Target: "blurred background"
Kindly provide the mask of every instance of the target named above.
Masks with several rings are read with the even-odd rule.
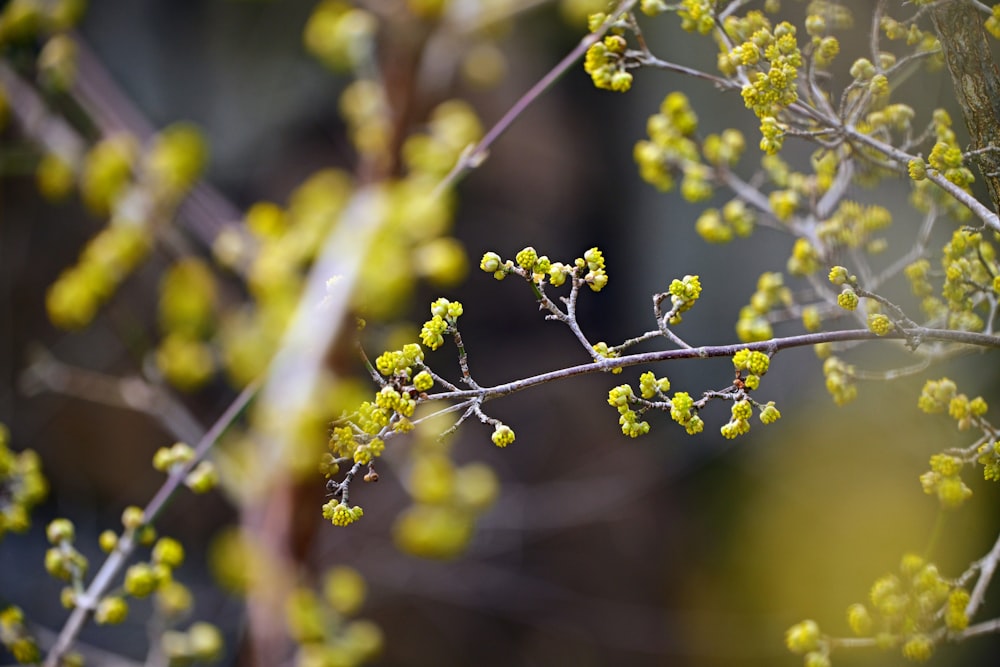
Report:
[[[664,665],[734,666],[801,664],[783,645],[784,630],[807,617],[835,636],[848,635],[845,607],[866,599],[873,580],[896,569],[904,552],[926,553],[947,574],[958,573],[992,546],[998,526],[996,489],[970,478],[975,502],[944,516],[917,480],[935,451],[967,444],[948,419],[920,414],[915,405],[924,379],[949,375],[966,394],[998,398],[991,358],[975,355],[897,382],[862,384],[858,400],[837,409],[824,389],[820,363],[809,349],[778,354],[758,394],[781,408],[782,421],[729,442],[717,434],[728,410],[714,405],[705,411],[706,433],[689,438],[664,415],[651,416],[652,433],[635,441],[623,437],[605,397],[612,385],[636,381],[642,369],[559,382],[490,403],[487,412],[515,428],[517,441],[502,451],[490,444],[490,428],[470,420],[445,445],[451,466],[488,463],[501,482],[497,498],[456,551],[425,559],[399,550],[400,517],[412,505],[413,452],[433,436],[390,441],[377,485],[354,485],[350,498],[366,510],[359,524],[337,529],[320,517],[325,482],[308,457],[287,495],[270,495],[235,475],[220,492],[198,497],[182,489],[156,526],[185,545],[188,557],[176,575],[195,595],[192,617],[217,623],[228,641],[222,665],[266,665],[249,638],[244,598],[219,586],[210,568],[212,544],[233,525],[245,524],[245,503],[263,507],[283,497],[294,575],[310,582],[332,565],[350,565],[367,579],[368,597],[360,614],[380,626],[385,642],[373,665]],[[169,394],[198,425],[210,426],[242,387],[220,371],[188,392],[172,389],[154,363],[159,339],[157,300],[164,272],[182,255],[217,260],[220,230],[241,220],[258,201],[287,206],[296,189],[319,170],[334,168],[368,181],[398,177],[408,166],[367,161],[339,107],[352,77],[306,49],[303,35],[318,6],[307,0],[104,0],[89,4],[71,36],[78,42],[76,88],[40,96],[91,138],[102,128],[128,129],[144,141],[173,122],[188,121],[201,129],[210,153],[200,186],[87,328],[66,333],[50,324],[46,292],[107,222],[72,195],[55,204],[38,193],[36,129],[8,122],[0,152],[0,420],[10,429],[13,448],[37,450],[52,489],[24,535],[7,534],[0,545],[0,604],[17,603],[49,642],[68,614],[58,603],[61,584],[44,573],[45,524],[57,516],[75,521],[78,548],[98,566],[97,534],[118,525],[123,507],[147,502],[164,478],[149,465],[154,451],[179,439],[158,416],[107,403],[98,389],[127,378]],[[359,335],[370,357],[413,338],[437,296],[463,301],[462,331],[475,379],[488,386],[588,360],[565,326],[543,320],[526,285],[515,279],[498,282],[475,267],[485,250],[511,257],[525,245],[566,263],[596,244],[606,253],[609,288],[581,296],[580,322],[592,340],[614,344],[655,327],[650,297],[684,274],[700,274],[705,293],[677,331],[691,344],[735,343],[735,320],[764,270],[782,270],[793,241],[765,228],[740,244],[709,246],[693,230],[699,207],[640,182],[631,152],[667,92],[685,91],[706,132],[739,126],[754,153],[756,122],[737,96],[676,75],[641,70],[626,95],[597,90],[579,65],[529,108],[493,147],[488,160],[459,183],[449,232],[467,252],[469,269],[418,281]],[[454,2],[444,14],[434,3],[375,0],[361,4],[377,19],[377,73],[399,122],[393,141],[427,128],[432,109],[447,99],[465,99],[487,130],[532,85],[579,42],[594,2]],[[643,23],[647,43],[661,58],[714,72],[716,47],[666,15]],[[84,644],[142,665],[151,633],[147,603],[136,602],[123,626],[85,629]],[[733,376],[729,360],[705,360],[651,368],[691,395],[725,387]],[[947,78],[938,73],[900,87],[925,119],[933,107],[954,105]],[[897,212],[893,238],[910,238],[919,221],[906,205],[907,183],[857,195]],[[354,354],[348,326],[327,361],[343,385],[372,391]],[[941,651],[930,664],[993,664],[997,640],[981,639]],[[252,298],[233,269],[219,269],[219,302]],[[835,664],[897,664],[898,653],[836,652]],[[856,54],[867,46],[867,19],[860,18],[841,49]],[[871,349],[851,357],[861,367],[886,363],[885,350]],[[6,53],[14,72],[34,47],[22,45]],[[810,148],[789,142],[788,158],[807,164]],[[787,2],[790,19],[801,24],[806,3]],[[377,274],[394,271],[390,256],[368,266]],[[440,351],[428,359],[446,369],[455,361]],[[89,126],[84,112],[105,114]],[[106,654],[89,664],[117,664]]]

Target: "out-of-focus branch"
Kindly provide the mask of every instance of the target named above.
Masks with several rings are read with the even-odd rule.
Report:
[[[94,610],[99,600],[110,587],[115,578],[128,561],[136,545],[134,531],[127,530],[118,541],[115,548],[104,562],[83,594],[78,596],[77,603],[59,634],[44,663],[45,667],[58,667],[61,658],[73,643]],[[194,455],[190,461],[170,473],[167,479],[143,510],[143,517],[146,522],[152,522],[183,483],[186,477],[203,458],[230,425],[236,420],[256,394],[259,387],[259,381],[248,385],[197,443]]]
[[[114,81],[101,62],[78,35],[74,35],[78,45],[78,73],[72,90],[74,98],[78,101],[105,135],[117,132],[128,132],[147,142],[154,134],[155,128]],[[223,229],[233,225],[242,218],[241,212],[216,189],[204,181],[199,181],[193,187],[180,207],[181,224],[206,247],[211,247],[215,239]]]
[[[196,442],[203,436],[203,428],[184,406],[165,388],[153,385],[138,377],[116,377],[65,364],[57,360],[48,351],[38,348],[34,354],[34,360],[24,371],[20,379],[20,387],[27,395],[34,395],[46,391],[114,407],[139,411],[153,417],[177,439],[184,442]]]

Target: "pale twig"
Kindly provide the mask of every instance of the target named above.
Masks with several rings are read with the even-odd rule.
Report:
[[[615,369],[682,359],[722,357],[731,357],[741,350],[761,351],[773,355],[779,351],[799,347],[814,346],[821,343],[832,343],[849,341],[896,340],[918,339],[922,342],[938,341],[1000,350],[1000,337],[992,336],[971,332],[913,327],[904,333],[897,330],[880,336],[866,329],[857,329],[804,334],[772,339],[765,341],[669,350],[641,353],[613,358],[602,358],[591,363],[569,367],[490,387],[456,392],[442,392],[427,395],[424,401],[480,398],[484,401],[501,397],[554,381],[600,372],[608,372]]]
[[[1000,560],[1000,536],[995,543],[988,554],[973,565],[980,572],[971,594],[965,612],[968,618],[973,618],[984,600],[985,595]]]
[[[959,186],[952,183],[934,169],[927,169],[927,179],[939,186],[957,201],[965,206],[987,226],[1000,233],[1000,217],[972,195]],[[898,164],[901,170],[905,168],[909,161],[917,158],[917,156],[909,154],[889,144],[884,143],[849,126],[845,126],[843,130],[848,137],[854,141],[864,144],[880,152]]]
[[[939,216],[938,208],[932,205],[925,215],[913,246],[906,254],[900,257],[869,283],[876,290],[881,284],[893,277],[912,263],[924,257],[932,230]]]
[[[979,623],[968,627],[956,636],[957,639],[965,639],[980,635],[989,634],[1000,632],[1000,618],[997,618]]]
[[[709,81],[721,89],[735,90],[741,88],[739,84],[729,79],[721,77],[693,68],[660,59],[647,51],[628,51],[625,55],[639,65],[685,75],[694,78]]]

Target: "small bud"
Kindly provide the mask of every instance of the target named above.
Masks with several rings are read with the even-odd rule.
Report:
[[[46,531],[47,538],[51,544],[57,544],[63,542],[72,542],[74,538],[74,527],[71,521],[64,519],[55,519],[48,524]]]
[[[94,614],[94,618],[97,623],[102,625],[107,624],[120,624],[127,618],[128,612],[128,605],[125,600],[120,597],[114,596],[110,596],[101,599]]]
[[[129,506],[123,511],[122,518],[122,523],[126,530],[135,530],[145,523],[145,519],[143,510],[136,506]]]

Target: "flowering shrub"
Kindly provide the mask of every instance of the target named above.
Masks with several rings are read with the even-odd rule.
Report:
[[[376,623],[358,617],[368,588],[360,573],[346,566],[297,568],[288,548],[266,540],[267,498],[287,499],[299,485],[325,486],[327,496],[314,511],[326,530],[349,533],[368,520],[355,491],[390,466],[411,500],[390,529],[398,549],[423,558],[453,559],[471,543],[477,520],[498,501],[499,475],[483,461],[461,462],[447,441],[459,426],[508,451],[531,438],[527,428],[497,418],[488,402],[582,375],[639,370],[638,380],[608,384],[606,401],[629,440],[665,431],[735,440],[783,418],[766,377],[790,348],[812,347],[833,403],[857,402],[863,381],[934,372],[913,399],[928,419],[952,419],[959,435],[931,458],[918,483],[948,513],[972,503],[971,474],[1000,481],[1000,443],[985,398],[965,394],[935,366],[963,353],[1000,347],[994,328],[1000,306],[1000,156],[1000,124],[991,95],[999,83],[986,36],[1000,37],[1000,7],[958,0],[880,0],[853,13],[847,2],[813,0],[801,20],[778,0],[622,0],[616,4],[567,0],[560,4],[568,17],[586,18],[587,32],[575,49],[488,131],[464,99],[438,99],[421,113],[400,103],[378,52],[406,27],[367,3],[318,1],[301,29],[304,48],[341,81],[339,112],[357,167],[320,169],[299,183],[284,202],[252,202],[237,220],[194,220],[188,230],[176,221],[186,203],[202,200],[209,141],[195,125],[177,122],[147,137],[115,127],[88,96],[75,27],[84,8],[79,0],[13,0],[0,9],[0,111],[32,149],[38,194],[53,203],[75,195],[103,225],[47,289],[43,305],[53,328],[78,333],[96,325],[135,273],[162,260],[152,300],[156,314],[142,379],[97,378],[45,356],[28,371],[45,388],[136,409],[157,418],[177,441],[154,452],[151,465],[166,478],[144,507],[132,505],[97,538],[105,560],[93,567],[70,519],[49,521],[43,570],[62,583],[66,623],[44,646],[21,607],[0,598],[0,641],[16,662],[81,665],[78,636],[85,624],[126,623],[136,600],[151,599],[155,630],[150,655],[174,665],[216,661],[225,654],[223,632],[211,622],[187,622],[197,606],[180,573],[186,550],[176,538],[157,534],[157,520],[180,487],[201,495],[222,487],[241,515],[241,525],[218,538],[208,557],[222,586],[245,595],[259,664],[357,665],[376,660],[385,639]],[[666,91],[631,150],[639,180],[704,208],[689,224],[707,244],[755,243],[786,237],[791,251],[776,267],[750,278],[750,301],[730,317],[729,343],[704,345],[684,331],[713,289],[696,274],[677,275],[652,297],[653,328],[617,343],[594,339],[577,314],[582,299],[598,301],[616,273],[603,251],[581,238],[579,254],[554,259],[529,244],[505,257],[500,248],[483,248],[479,269],[497,281],[524,283],[543,318],[564,325],[581,363],[544,372],[520,367],[511,381],[488,385],[469,362],[485,352],[461,333],[469,314],[492,305],[435,298],[419,324],[373,356],[371,349],[426,286],[447,294],[470,276],[467,251],[455,235],[459,179],[483,163],[500,135],[556,77],[580,62],[597,90],[628,94],[649,69],[679,74],[719,90],[753,121],[753,137],[735,127],[707,128],[687,93]],[[834,652],[872,646],[923,662],[943,645],[1000,628],[981,611],[1000,555],[998,544],[950,577],[925,555],[905,554],[897,571],[877,579],[866,599],[847,608],[847,638],[806,619],[789,627],[784,643],[810,667],[830,665]],[[455,66],[483,86],[501,78],[505,63],[489,27],[513,2],[467,9],[447,0],[401,0],[397,9],[428,34],[448,35],[466,20],[480,23]],[[38,453],[15,450],[5,429],[0,430],[0,540],[26,530],[48,487]],[[907,77],[947,69],[954,83],[963,121],[938,108],[925,116],[895,94]],[[670,20],[717,52],[714,71],[662,59],[648,27]],[[232,400],[210,429],[202,430],[178,396],[194,394],[224,382]],[[860,346],[891,346],[914,360],[891,370],[866,371],[852,352]],[[671,379],[665,361],[728,358],[693,384]],[[330,352],[355,342],[367,385],[336,375]],[[901,183],[910,189],[906,216],[860,192]],[[89,396],[72,378],[108,389]],[[863,47],[844,38],[867,25]],[[895,297],[893,282],[906,284],[911,294]]]

